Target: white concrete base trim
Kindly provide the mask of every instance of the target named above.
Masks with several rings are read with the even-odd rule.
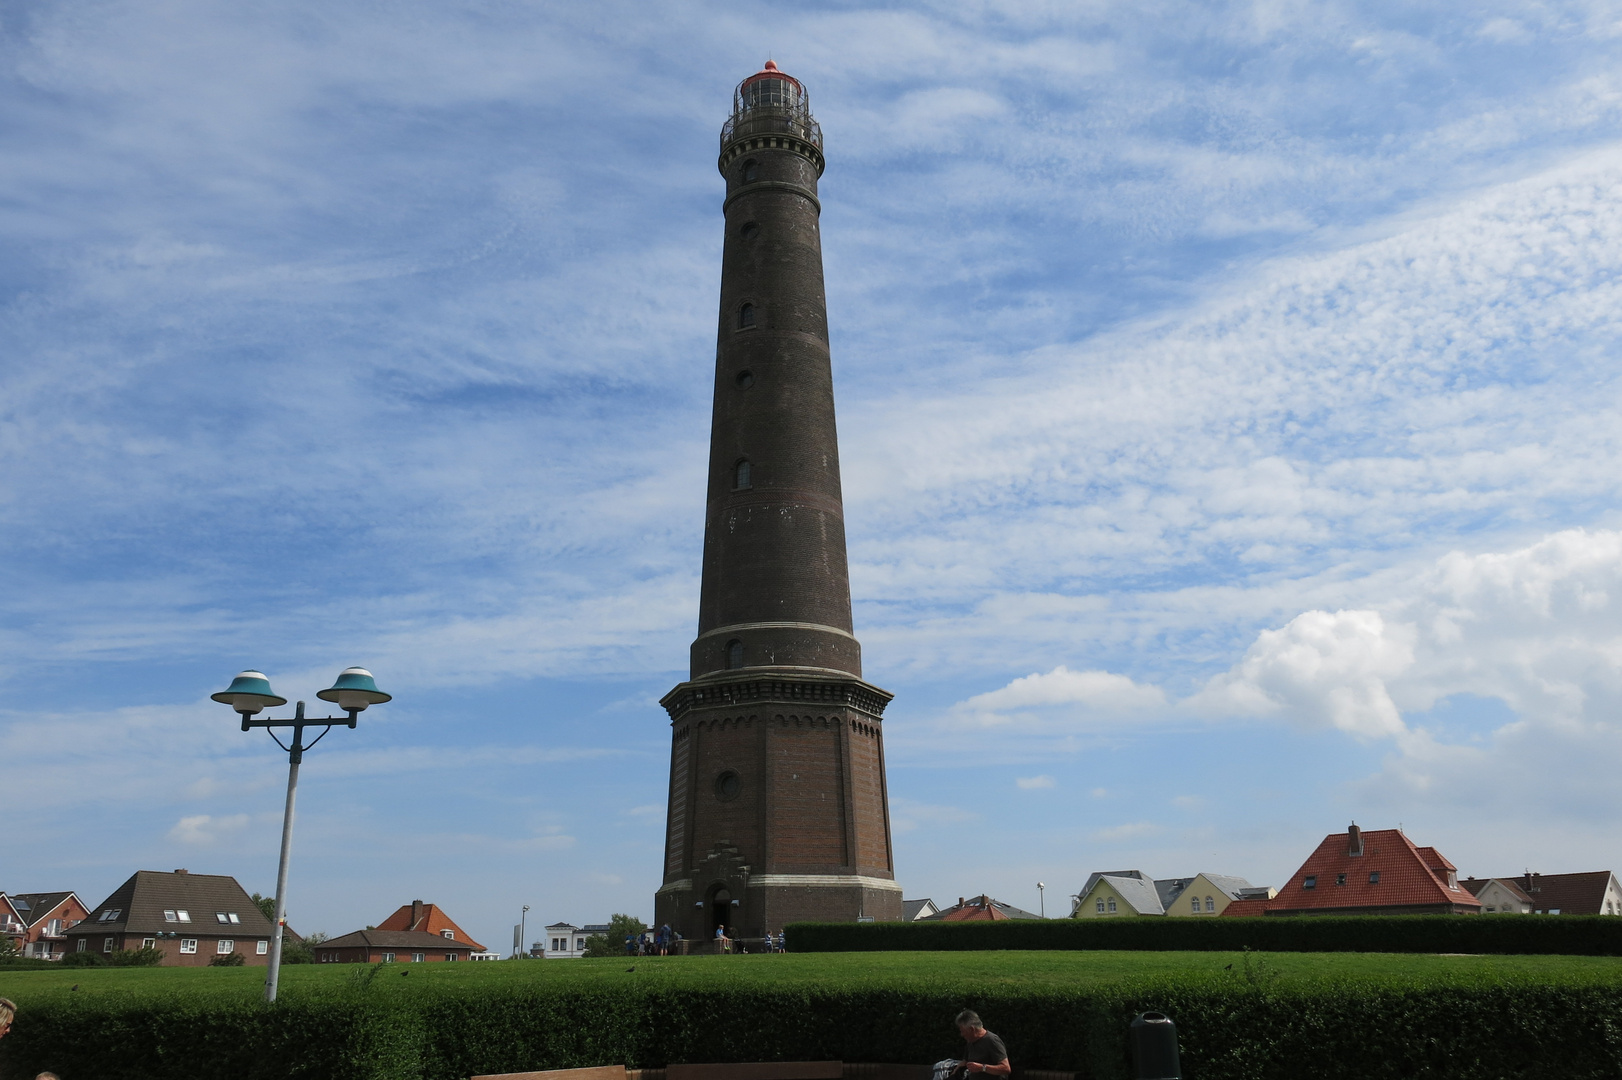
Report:
[[[884,891],[902,892],[902,886],[891,880],[858,875],[774,874],[760,874],[749,877],[748,887],[781,887],[786,886],[803,887],[850,887],[855,886]]]

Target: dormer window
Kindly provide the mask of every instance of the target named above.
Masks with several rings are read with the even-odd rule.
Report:
[[[216,918],[218,923],[227,924],[229,920],[226,912],[216,912]]]
[[[441,936],[448,939],[454,939],[454,931],[449,929],[441,930]]]
[[[173,923],[179,921],[175,910],[171,909],[167,909],[163,911],[164,921]]]
[[[182,923],[189,923],[192,921],[188,910],[182,909],[178,909],[177,912],[178,921]]]
[[[1369,875],[1369,884],[1378,884],[1380,880],[1380,872],[1376,870],[1377,871],[1371,871]]]
[[[1317,879],[1315,874],[1304,877],[1302,884],[1302,888],[1308,890],[1316,888]]]
[[[228,915],[230,923],[239,925],[241,921],[238,912],[230,912]]]
[[[1336,881],[1337,886],[1344,886],[1347,881],[1347,875],[1344,873],[1338,873]]]

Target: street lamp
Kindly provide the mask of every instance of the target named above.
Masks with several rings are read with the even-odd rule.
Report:
[[[518,958],[523,959],[527,954],[527,949],[525,943],[527,940],[525,927],[527,922],[527,913],[529,909],[529,905],[523,905],[521,914],[520,935]]]
[[[1040,916],[1045,919],[1045,883],[1038,881],[1037,886],[1039,893]]]
[[[226,690],[210,695],[213,700],[229,705],[240,715],[244,733],[254,727],[265,727],[275,742],[289,754],[289,774],[276,887],[274,929],[265,988],[266,1002],[276,1001],[285,924],[286,884],[298,773],[304,751],[313,747],[337,724],[355,728],[358,714],[370,705],[388,702],[392,696],[379,690],[371,673],[362,667],[349,667],[339,674],[332,687],[318,692],[319,699],[335,703],[348,713],[348,717],[305,718],[305,702],[297,701],[294,717],[283,719],[252,719],[265,708],[286,705],[286,699],[274,693],[264,673],[252,669],[238,674]],[[305,727],[323,725],[325,730],[307,745],[303,740]],[[292,727],[291,745],[283,744],[272,729]]]

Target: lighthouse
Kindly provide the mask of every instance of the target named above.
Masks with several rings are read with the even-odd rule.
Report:
[[[661,699],[671,722],[670,780],[663,881],[656,895],[656,920],[706,941],[723,925],[733,937],[758,937],[792,922],[900,918],[901,892],[894,875],[885,773],[882,713],[893,695],[864,681],[852,618],[820,237],[818,183],[825,167],[822,136],[803,85],[770,62],[738,85],[720,138],[719,169],[725,181],[723,250],[699,618],[690,653],[690,677]]]

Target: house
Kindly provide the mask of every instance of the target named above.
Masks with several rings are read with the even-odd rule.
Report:
[[[452,962],[472,960],[474,954],[485,952],[481,946],[458,940],[449,935],[419,930],[383,930],[379,928],[357,931],[324,941],[313,948],[315,962],[320,963]]]
[[[930,898],[919,900],[903,900],[903,921],[917,921],[937,914],[939,910]]]
[[[320,942],[313,950],[316,963],[452,962],[472,960],[477,953],[482,959],[487,956],[484,946],[471,938],[437,905],[415,900],[402,906],[376,926]]]
[[[1477,879],[1471,876],[1461,884],[1482,904],[1482,914],[1504,913],[1531,914],[1534,909],[1533,900],[1514,879],[1496,878]]]
[[[1529,897],[1534,914],[1555,914],[1622,915],[1622,890],[1615,875],[1609,870],[1567,874],[1541,874],[1527,873],[1510,879]]]
[[[1272,900],[1246,899],[1231,902],[1223,916],[1457,914],[1478,914],[1483,906],[1457,879],[1456,867],[1434,848],[1414,845],[1400,829],[1363,831],[1353,823],[1346,832],[1328,834]]]
[[[597,934],[607,935],[611,929],[610,924],[589,924],[582,926],[561,922],[546,927],[547,940],[543,955],[547,958],[578,958],[584,955],[587,938]]]
[[[0,892],[0,936],[10,937],[14,946],[20,950],[25,942],[27,929],[24,916],[7,894]]]
[[[0,921],[8,921],[21,930],[13,935],[18,948],[27,957],[59,960],[67,949],[65,931],[88,917],[88,911],[74,892],[0,894]]]
[[[476,942],[435,905],[415,900],[411,904],[402,906],[375,928],[379,931],[423,931],[470,946],[475,951],[484,951],[484,947]]]
[[[1219,916],[1233,901],[1254,896],[1273,896],[1273,889],[1253,887],[1243,878],[1204,872],[1188,877],[1152,879],[1139,870],[1110,871],[1090,874],[1082,891],[1074,897],[1072,918],[1102,918],[1126,916]]]
[[[171,873],[138,871],[76,925],[64,929],[66,951],[91,951],[103,954],[154,947],[163,953],[162,966],[205,966],[216,956],[238,954],[250,965],[268,963],[269,946],[275,928],[234,878],[222,875],[192,874],[182,868]]]
[[[982,894],[976,897],[960,898],[957,905],[916,919],[915,921],[948,922],[973,921],[993,921],[1014,919],[1037,920],[1043,917]]]

